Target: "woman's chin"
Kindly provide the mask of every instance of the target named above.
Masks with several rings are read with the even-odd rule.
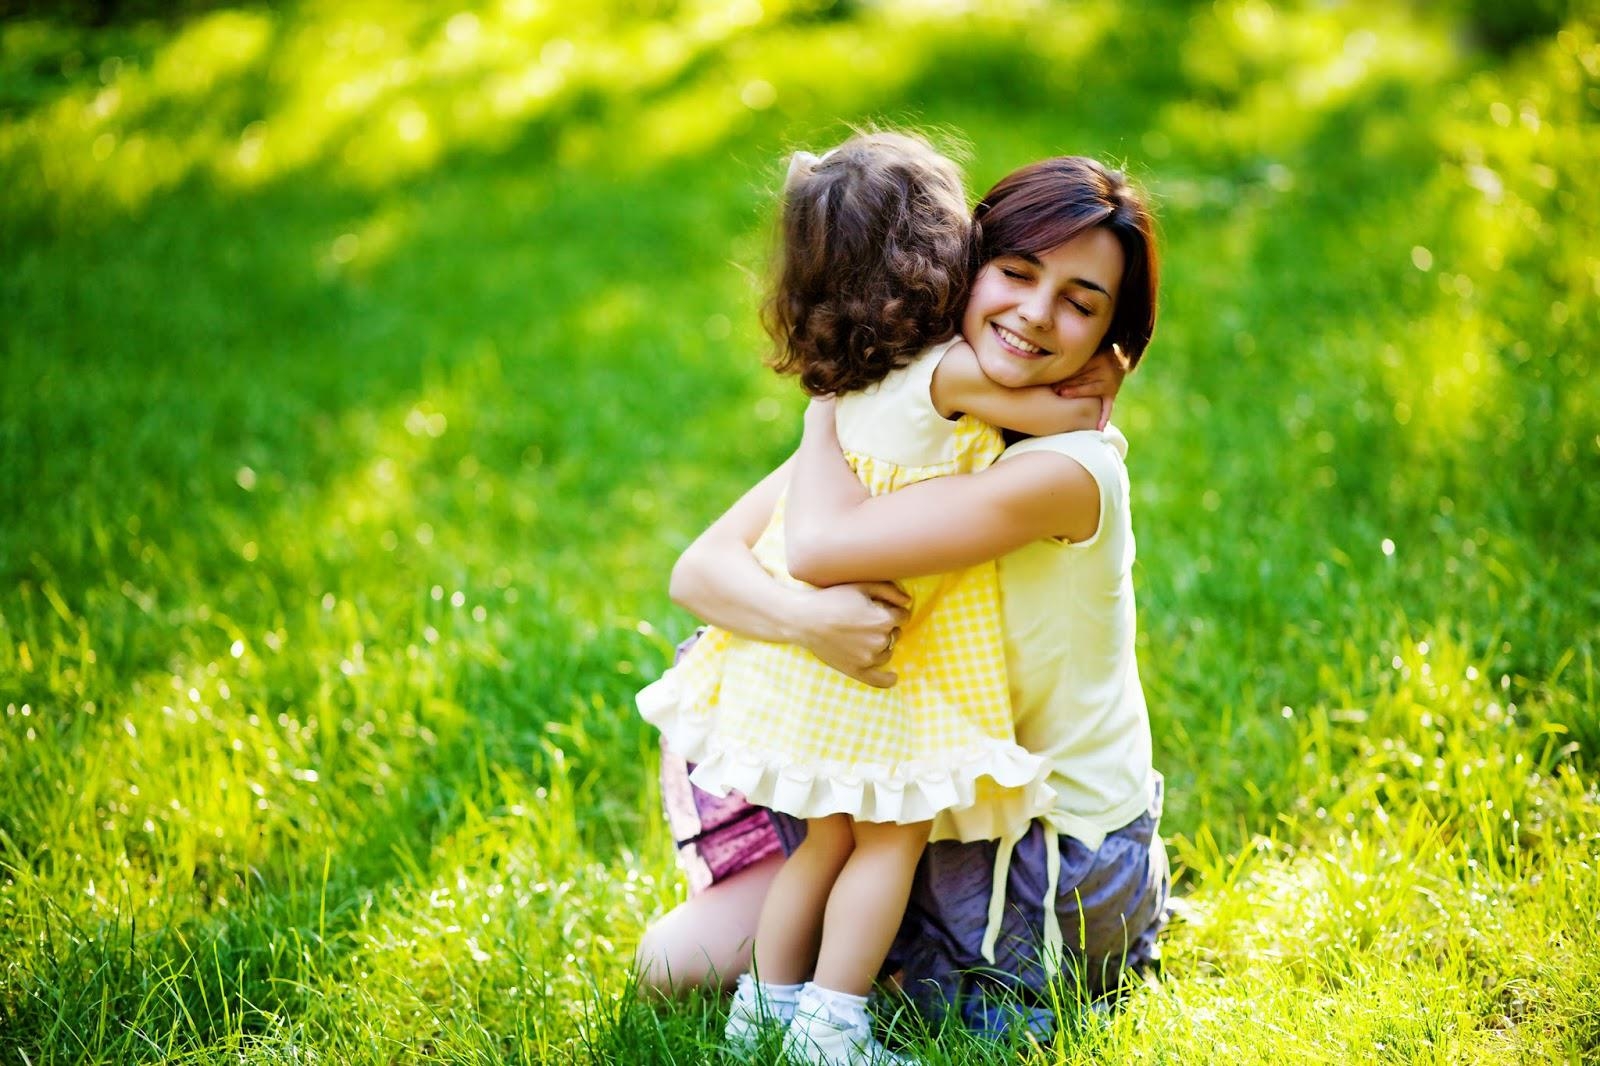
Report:
[[[988,378],[995,384],[1008,388],[1023,388],[1040,383],[1038,379],[1042,368],[1033,360],[1025,356],[1012,356],[1008,354],[994,354],[980,360],[980,367]]]

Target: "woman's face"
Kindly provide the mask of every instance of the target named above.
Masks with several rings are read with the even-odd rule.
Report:
[[[962,333],[975,350],[982,371],[995,383],[1011,388],[1054,383],[1072,375],[1095,354],[1110,325],[1124,267],[1124,254],[1115,236],[1104,228],[1094,228],[1037,256],[1003,255],[987,262],[976,275],[963,320]]]

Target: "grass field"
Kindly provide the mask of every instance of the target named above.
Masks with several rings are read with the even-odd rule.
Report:
[[[797,439],[800,394],[762,369],[754,306],[782,153],[839,139],[849,121],[916,123],[965,146],[974,189],[1030,159],[1067,150],[1120,160],[1155,194],[1167,253],[1161,325],[1115,416],[1132,440],[1144,671],[1185,915],[1166,938],[1167,973],[1106,1024],[1069,1025],[1033,1062],[1600,1063],[1600,546],[1600,46],[1592,17],[1507,45],[1423,4],[767,3],[542,4],[327,1],[266,7],[185,3],[182,16],[88,24],[45,15],[0,23],[0,1063],[702,1062],[712,1058],[721,1008],[708,1000],[662,1010],[632,998],[627,963],[640,929],[682,896],[653,785],[655,739],[631,705],[692,621],[666,601],[675,552]],[[1024,1049],[988,1048],[948,1033],[924,1048],[929,1063],[1007,1062]]]

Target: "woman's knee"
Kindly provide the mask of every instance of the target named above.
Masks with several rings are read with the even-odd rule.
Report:
[[[753,864],[678,905],[646,929],[635,953],[635,968],[641,992],[674,996],[695,987],[730,988],[738,975],[746,969],[762,901],[783,861],[775,856]]]
[[[634,967],[641,993],[671,996],[703,983],[707,975],[704,954],[685,934],[685,926],[692,924],[691,913],[684,910],[691,904],[681,904],[649,926],[642,935],[635,954]]]

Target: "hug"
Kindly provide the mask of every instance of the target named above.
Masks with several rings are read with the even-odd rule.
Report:
[[[736,985],[723,1042],[737,1056],[771,1036],[794,1062],[901,1063],[874,1033],[866,996],[885,977],[929,1019],[952,1013],[972,1031],[1050,1033],[1063,986],[1087,1002],[1106,1002],[1132,973],[1156,963],[1170,880],[1158,826],[1163,796],[1135,654],[1134,557],[1126,437],[1106,420],[1123,375],[1141,361],[1155,331],[1158,255],[1148,207],[1122,174],[1086,157],[1047,158],[1006,175],[969,211],[958,168],[918,136],[868,132],[819,157],[797,152],[785,180],[779,247],[765,316],[779,372],[795,374],[812,399],[796,454],[747,492],[686,549],[672,572],[672,597],[710,625],[667,673],[638,694],[640,712],[663,732],[662,787],[692,895],[648,930],[637,952],[643,985],[666,993],[701,984]]]

